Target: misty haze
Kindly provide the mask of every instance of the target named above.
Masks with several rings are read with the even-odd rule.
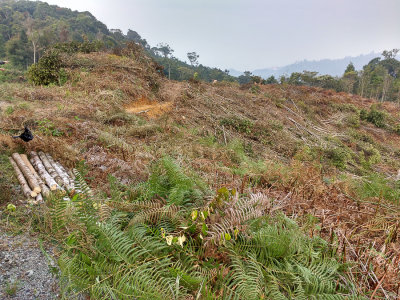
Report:
[[[195,300],[218,299],[361,299],[400,299],[400,2],[396,0],[275,1],[267,0],[131,0],[50,0],[46,1],[0,0],[0,299],[191,299]]]

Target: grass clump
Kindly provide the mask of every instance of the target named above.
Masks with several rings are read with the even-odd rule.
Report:
[[[20,284],[19,281],[13,281],[15,282],[10,282],[6,284],[5,291],[6,295],[11,296],[9,297],[14,297],[16,294],[18,290]]]
[[[44,134],[47,135],[58,137],[64,135],[64,132],[55,126],[55,125],[51,120],[47,119],[44,119],[37,122],[38,126],[38,130]]]
[[[8,202],[12,199],[13,190],[12,188],[15,183],[16,179],[15,177],[13,168],[10,163],[8,157],[10,156],[6,153],[2,154],[1,152],[0,154],[0,192],[1,190],[0,197],[0,205],[1,205]]]
[[[373,173],[359,181],[356,181],[353,185],[358,198],[363,200],[368,199],[379,198],[384,199],[397,204],[399,203],[400,195],[400,187],[398,183],[385,178],[381,174]]]

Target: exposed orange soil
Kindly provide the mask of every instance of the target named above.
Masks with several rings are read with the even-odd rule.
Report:
[[[171,110],[172,108],[173,103],[172,101],[168,102],[162,102],[152,101],[144,97],[141,97],[140,99],[133,102],[126,106],[125,109],[128,113],[140,114],[144,114],[150,118],[156,118]]]

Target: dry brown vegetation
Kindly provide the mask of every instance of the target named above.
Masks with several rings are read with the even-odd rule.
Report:
[[[336,245],[343,260],[356,263],[353,276],[359,278],[359,290],[395,300],[399,293],[400,272],[399,215],[398,183],[393,180],[400,168],[400,137],[393,128],[400,122],[397,104],[388,103],[378,104],[378,109],[386,112],[386,128],[380,128],[359,118],[361,108],[369,110],[374,101],[356,96],[314,88],[277,85],[239,87],[235,84],[222,82],[213,85],[199,82],[171,82],[160,76],[153,62],[142,55],[128,57],[103,53],[77,54],[63,58],[69,79],[64,86],[34,87],[26,83],[11,83],[1,85],[0,151],[5,154],[13,152],[45,151],[70,168],[83,158],[89,167],[92,187],[104,186],[108,175],[113,175],[126,184],[146,180],[150,163],[166,155],[173,157],[184,165],[193,169],[213,188],[224,186],[237,188],[241,191],[262,192],[276,200],[287,214],[307,218],[309,214],[317,217],[318,233]],[[30,144],[12,140],[9,136],[17,133],[26,124],[31,126],[36,137]],[[386,179],[385,186],[380,186],[370,178],[376,175]],[[393,190],[394,196],[390,197],[385,194],[386,187]],[[0,188],[10,187],[10,182],[0,182]],[[364,192],[369,184],[371,189],[370,193]]]

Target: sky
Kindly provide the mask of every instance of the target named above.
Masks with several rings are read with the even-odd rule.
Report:
[[[118,28],[125,32],[129,29],[137,31],[152,47],[162,42],[167,43],[175,50],[174,56],[187,61],[186,53],[196,51],[199,56],[199,62],[204,65],[216,67],[223,69],[251,70],[263,68],[282,66],[306,59],[311,60],[342,58],[346,56],[355,56],[372,52],[381,52],[386,49],[400,48],[400,0],[46,0],[42,1],[80,11],[88,11],[110,28]]]

